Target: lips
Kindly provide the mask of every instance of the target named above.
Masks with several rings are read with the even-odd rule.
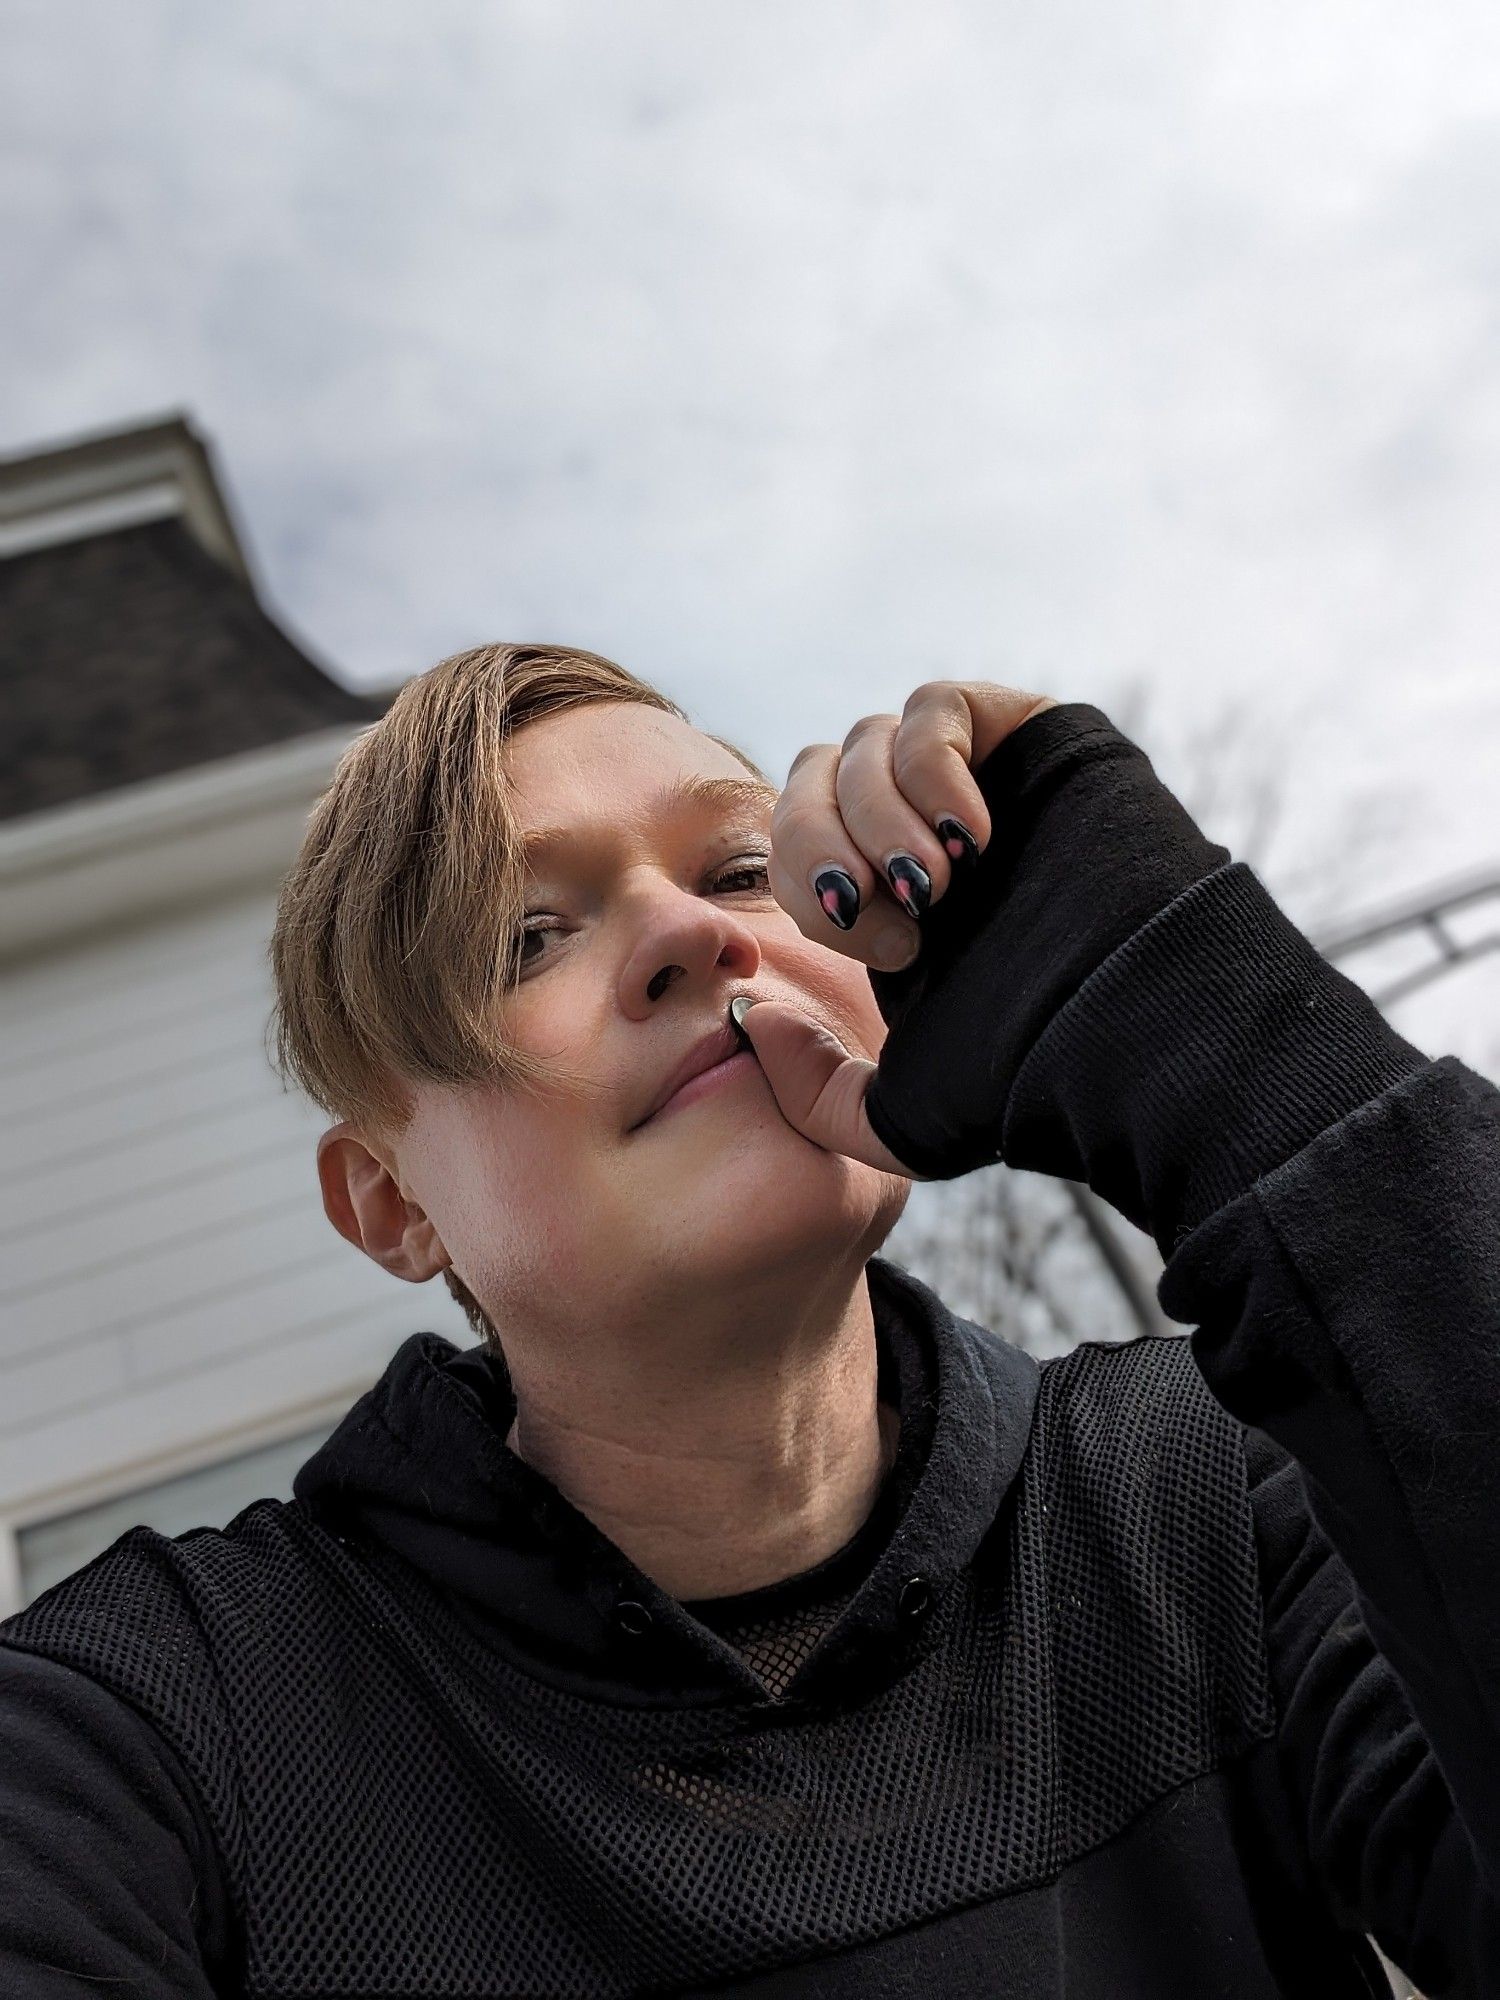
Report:
[[[744,1045],[732,1027],[726,1025],[705,1036],[694,1044],[661,1084],[651,1102],[631,1130],[643,1123],[663,1107],[676,1090],[693,1078],[738,1052]]]

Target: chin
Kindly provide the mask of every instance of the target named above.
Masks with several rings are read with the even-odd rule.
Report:
[[[812,1144],[781,1121],[782,1139],[753,1128],[738,1146],[694,1153],[692,1174],[676,1173],[667,1187],[657,1181],[657,1195],[639,1233],[645,1253],[675,1267],[715,1265],[727,1280],[742,1263],[749,1278],[764,1276],[767,1259],[798,1259],[805,1253],[822,1262],[863,1241],[871,1231],[888,1230],[911,1184]]]

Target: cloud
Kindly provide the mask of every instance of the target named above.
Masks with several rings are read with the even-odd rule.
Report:
[[[1244,698],[1293,730],[1294,836],[1316,848],[1359,798],[1411,795],[1407,823],[1379,878],[1399,888],[1497,856],[1490,802],[1500,738],[1500,339],[1500,27],[1491,11],[1241,0],[1213,9],[958,5],[701,8],[692,2],[290,6],[203,10],[182,0],[48,0],[13,13],[0,111],[9,149],[0,188],[9,302],[0,338],[0,445],[10,450],[183,405],[213,434],[274,604],[351,681],[392,679],[478,638],[569,638],[624,659],[775,769],[933,675],[1004,678],[1091,700],[1146,672],[1159,692],[1165,769],[1172,722]]]

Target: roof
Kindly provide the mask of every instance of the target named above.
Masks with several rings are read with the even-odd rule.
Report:
[[[241,542],[205,445],[181,418],[0,462],[0,677],[7,717],[0,760],[0,820],[55,807],[334,727],[379,719],[387,699],[358,694],[335,681],[284,632],[260,604]]]

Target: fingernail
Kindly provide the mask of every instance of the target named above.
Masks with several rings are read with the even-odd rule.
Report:
[[[819,872],[814,879],[814,891],[823,910],[840,929],[847,931],[852,928],[859,914],[860,896],[858,886],[850,875],[840,867],[830,866]]]
[[[750,995],[736,995],[729,1004],[729,1011],[736,1029],[743,1035],[745,1015],[756,1002]]]
[[[930,903],[931,885],[927,872],[914,857],[906,853],[898,853],[888,862],[886,872],[896,896],[916,918],[921,918]]]
[[[880,933],[874,941],[874,949],[881,962],[882,969],[894,971],[903,969],[915,959],[916,954],[912,949],[912,941],[909,933],[898,928]]]
[[[975,837],[965,825],[955,817],[947,816],[937,821],[937,831],[950,858],[957,863],[971,864],[977,860],[979,851]]]

